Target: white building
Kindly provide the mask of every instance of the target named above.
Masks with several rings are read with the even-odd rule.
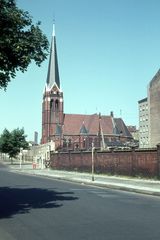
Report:
[[[148,102],[148,98],[145,98],[143,99],[139,101],[138,100],[139,108],[139,147],[142,148],[148,148],[149,146],[149,111]]]

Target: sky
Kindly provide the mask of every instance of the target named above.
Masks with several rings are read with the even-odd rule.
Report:
[[[160,5],[160,0],[52,0],[17,0],[18,7],[29,12],[33,19],[34,23],[41,21],[41,28],[51,43],[53,21],[55,20],[56,37],[61,88],[64,94],[64,113],[70,113],[89,114],[100,113],[103,115],[109,115],[112,110],[116,118],[121,117],[124,121],[126,125],[139,125],[138,114],[138,101],[147,97],[147,86],[160,67],[160,17],[159,13]],[[17,77],[8,84],[7,91],[0,90],[0,135],[6,127],[10,131],[16,128],[24,128],[28,140],[34,140],[34,132],[37,131],[39,135],[39,142],[41,137],[42,105],[43,90],[45,85],[47,75],[48,63],[49,58],[39,67],[32,63],[29,67],[26,73],[17,72]]]

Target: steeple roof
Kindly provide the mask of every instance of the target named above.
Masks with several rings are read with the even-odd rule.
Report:
[[[46,80],[47,85],[47,89],[51,90],[50,89],[54,86],[52,85],[57,85],[57,86],[60,90],[60,84],[59,73],[58,64],[57,53],[56,44],[55,27],[53,23],[53,30],[51,42],[50,55],[48,68],[47,81]]]

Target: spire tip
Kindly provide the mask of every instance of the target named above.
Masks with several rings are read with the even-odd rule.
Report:
[[[53,23],[53,29],[52,36],[55,36],[55,20]]]

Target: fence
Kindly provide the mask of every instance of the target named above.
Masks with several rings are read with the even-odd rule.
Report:
[[[115,150],[103,152],[99,151],[95,151],[94,158],[94,165],[95,173],[105,173],[113,175],[119,175],[134,176],[155,177],[160,178],[160,145],[157,145],[157,148],[153,149],[141,150],[135,150],[135,149],[124,151],[115,151]],[[62,170],[81,171],[85,171],[90,172],[92,167],[92,156],[91,152],[70,152],[63,153],[59,152],[60,153],[55,153],[51,152],[51,168],[56,169]]]

